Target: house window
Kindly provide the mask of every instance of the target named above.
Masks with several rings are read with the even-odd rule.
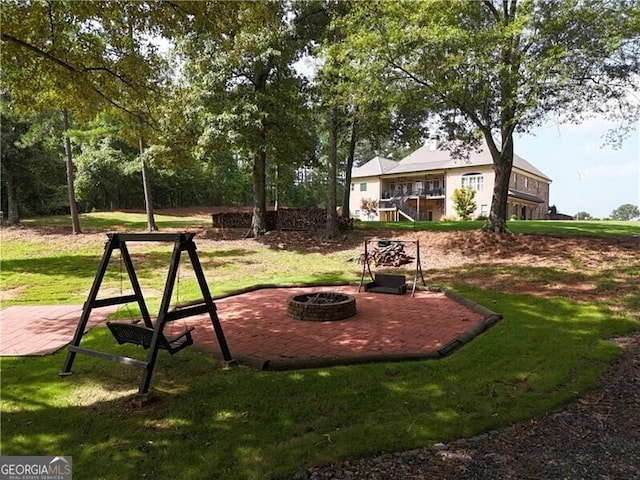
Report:
[[[367,191],[367,183],[360,183],[360,191],[363,192]]]
[[[526,190],[529,186],[529,178],[525,176],[524,179],[524,186]]]
[[[483,187],[483,175],[479,173],[469,173],[462,176],[462,188],[469,187],[476,191],[482,191]]]
[[[485,217],[488,216],[488,205],[486,204],[482,204],[480,210],[480,215]]]

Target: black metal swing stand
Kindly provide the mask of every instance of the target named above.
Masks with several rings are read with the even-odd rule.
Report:
[[[84,306],[73,340],[68,346],[68,352],[60,376],[69,376],[77,353],[83,354],[141,368],[143,373],[135,400],[139,403],[144,403],[151,397],[150,384],[159,349],[167,350],[171,355],[193,344],[190,328],[175,337],[166,338],[163,331],[166,323],[193,316],[208,313],[220,346],[224,363],[227,367],[236,363],[232,358],[198,257],[193,239],[196,233],[175,233],[121,234],[111,233],[108,237],[104,253],[87,300]],[[119,344],[128,343],[137,344],[148,350],[145,361],[86,348],[80,346],[91,312],[95,308],[128,303],[137,302],[144,322],[144,326],[130,323],[108,322],[108,327]],[[173,242],[173,251],[160,308],[155,324],[151,320],[126,242]],[[182,251],[187,251],[202,294],[202,301],[192,302],[187,306],[170,311],[170,303],[177,276]],[[109,298],[97,299],[99,290],[114,250],[119,250],[131,283],[133,294]]]
[[[421,264],[419,240],[402,240],[380,239],[371,238],[364,241],[364,254],[362,264],[361,278],[358,288],[359,293],[364,284],[365,291],[377,293],[381,293],[402,295],[406,293],[407,288],[405,275],[379,274],[373,275],[370,264],[372,260],[371,251],[368,246],[372,243],[376,243],[380,246],[387,246],[391,244],[396,244],[404,246],[406,244],[414,244],[416,249],[415,264],[412,290],[411,293],[412,298],[415,294],[419,276],[422,281],[422,285],[426,287],[426,284],[422,270]],[[371,281],[365,285],[365,276],[368,272]]]

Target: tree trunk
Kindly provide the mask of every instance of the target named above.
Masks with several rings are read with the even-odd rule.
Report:
[[[143,155],[145,149],[143,136],[140,133],[139,142],[139,147],[141,162],[141,168],[143,183],[144,200],[147,219],[147,228],[149,232],[157,231],[157,227],[155,223],[153,208],[152,192],[150,180],[150,176],[146,162]]]
[[[514,35],[505,38],[505,42],[501,47],[501,67],[499,77],[500,99],[500,111],[501,143],[500,148],[497,147],[489,129],[483,130],[484,137],[491,153],[494,165],[495,177],[494,189],[489,217],[483,228],[484,232],[509,233],[507,226],[507,204],[510,178],[512,170],[514,150],[513,133],[517,125],[516,112],[516,106],[518,102],[519,66],[519,50],[520,36]],[[512,1],[509,5],[506,0],[503,4],[504,23],[506,27],[515,19],[517,2]]]
[[[273,192],[274,202],[274,210],[277,212],[279,208],[279,194],[280,190],[279,186],[281,181],[280,176],[280,170],[278,165],[276,163],[275,168],[275,179]]]
[[[266,214],[266,152],[263,146],[255,153],[253,167],[253,208],[252,223],[251,228],[255,238],[265,233],[267,229]]]
[[[329,112],[329,123],[328,121],[329,131],[328,160],[328,186],[327,209],[327,216],[326,233],[328,237],[332,238],[338,233],[337,210],[337,190],[336,186],[337,156],[338,131],[335,108],[331,108]]]
[[[71,144],[70,138],[68,134],[69,124],[69,114],[66,108],[62,110],[63,116],[64,139],[64,143],[66,159],[66,167],[67,181],[68,195],[72,225],[72,233],[77,234],[81,233],[80,223],[79,219],[74,187],[74,169]]]
[[[15,174],[11,162],[5,162],[4,167],[5,179],[7,191],[7,223],[12,226],[16,226],[20,224],[17,189],[15,178]]]
[[[345,170],[345,180],[343,196],[342,213],[341,217],[347,221],[350,219],[350,205],[351,177],[355,154],[355,150],[357,139],[357,108],[354,112],[353,116],[349,149]]]
[[[495,176],[494,187],[490,212],[482,231],[496,233],[509,233],[507,226],[507,204],[510,178],[513,164],[513,135],[509,135],[499,151],[492,139],[487,138],[487,143],[493,159]]]

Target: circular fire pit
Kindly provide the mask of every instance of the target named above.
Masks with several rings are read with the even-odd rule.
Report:
[[[345,319],[356,314],[356,304],[355,297],[351,295],[335,292],[318,292],[314,293],[292,295],[288,299],[288,303],[287,312],[289,317],[300,320],[313,321],[332,321]]]

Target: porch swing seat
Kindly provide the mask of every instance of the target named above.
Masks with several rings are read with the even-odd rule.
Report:
[[[154,333],[154,329],[134,324],[117,322],[107,322],[108,327],[118,344],[130,343],[135,344],[147,349],[151,346]],[[158,347],[168,351],[171,355],[193,344],[193,339],[191,333],[195,327],[190,327],[179,335],[168,338],[160,331],[158,342]]]

